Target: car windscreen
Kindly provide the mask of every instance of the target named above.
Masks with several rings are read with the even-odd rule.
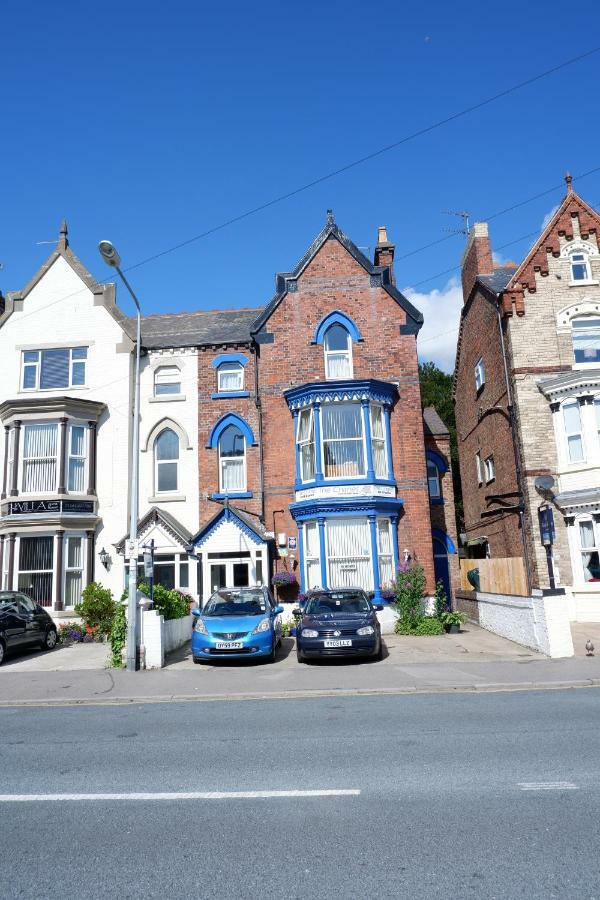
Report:
[[[305,615],[318,615],[328,613],[365,613],[370,612],[372,608],[369,601],[364,593],[360,591],[344,591],[342,592],[331,592],[320,594],[316,594],[309,597],[304,608]]]
[[[249,590],[222,589],[212,594],[202,611],[203,616],[246,616],[265,615],[269,610],[264,593],[261,589]]]

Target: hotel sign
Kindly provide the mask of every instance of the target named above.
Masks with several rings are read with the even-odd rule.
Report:
[[[296,501],[306,500],[344,498],[351,497],[376,497],[395,498],[396,494],[396,489],[392,486],[372,484],[355,485],[351,484],[344,485],[325,485],[313,488],[303,489],[296,491],[295,497]]]
[[[27,500],[25,501],[10,501],[8,505],[8,515],[54,514],[73,513],[87,514],[94,513],[94,501],[66,500]]]

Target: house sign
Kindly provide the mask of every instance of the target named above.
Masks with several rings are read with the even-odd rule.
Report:
[[[28,500],[26,501],[11,501],[8,506],[8,515],[15,515],[46,514],[67,513],[94,513],[94,501],[60,500]]]

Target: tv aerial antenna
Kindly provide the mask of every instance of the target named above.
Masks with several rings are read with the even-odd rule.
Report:
[[[444,210],[443,214],[452,216],[456,216],[462,219],[462,228],[454,229],[456,228],[445,227],[444,230],[452,234],[461,234],[465,236],[468,236],[470,232],[470,213],[466,211],[458,211]]]

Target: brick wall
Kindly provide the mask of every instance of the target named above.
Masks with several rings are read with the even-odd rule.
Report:
[[[440,529],[450,536],[458,551],[458,544],[452,475],[450,464],[450,437],[443,435],[425,435],[425,446],[427,450],[431,450],[442,456],[448,464],[448,469],[440,478],[440,482],[442,503],[430,503],[430,513],[431,527]],[[458,553],[448,555],[448,560],[451,584],[453,593],[459,588],[460,580]]]

